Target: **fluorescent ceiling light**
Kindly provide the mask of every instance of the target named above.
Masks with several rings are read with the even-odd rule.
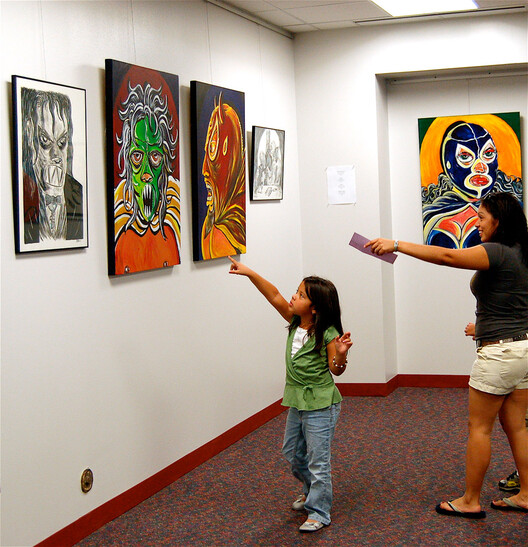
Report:
[[[374,0],[375,3],[385,11],[396,17],[400,16],[421,15],[432,13],[439,13],[476,10],[478,7],[473,0]]]

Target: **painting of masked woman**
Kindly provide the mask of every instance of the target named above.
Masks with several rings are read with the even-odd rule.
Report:
[[[424,243],[457,249],[471,247],[481,242],[476,225],[478,208],[481,200],[488,194],[505,191],[514,194],[519,201],[523,200],[520,137],[520,116],[518,112],[497,114],[485,114],[419,119],[420,159]]]
[[[86,119],[86,90],[17,76],[13,76],[14,122],[15,147],[17,159],[16,179],[14,188],[15,212],[15,249],[17,253],[36,251],[88,247],[87,204]]]
[[[193,179],[193,257],[196,262],[246,252],[246,202],[244,93],[199,82],[191,81],[191,135]]]
[[[107,103],[108,235],[109,275],[120,275],[173,266],[180,263],[181,224],[180,219],[179,156],[179,81],[178,76],[113,60],[106,59]]]

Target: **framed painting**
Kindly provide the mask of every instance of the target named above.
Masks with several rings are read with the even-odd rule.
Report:
[[[256,201],[265,200],[281,200],[283,196],[284,156],[284,151],[285,131],[277,129],[256,126],[252,126],[252,158],[251,181],[251,199]]]
[[[246,195],[245,162],[245,93],[191,80],[191,136],[193,227],[193,257],[196,262],[246,252]]]
[[[86,91],[82,89],[14,75],[12,79],[15,173],[13,186],[15,236],[15,253],[88,247],[87,180],[86,100]]]
[[[107,184],[108,244],[108,275],[120,275],[173,266],[180,263],[181,234],[179,164],[179,76],[114,60],[106,59]]]
[[[449,248],[467,248],[481,243],[476,225],[478,208],[481,200],[490,193],[511,192],[522,202],[523,195],[519,112],[481,114],[418,119],[420,152],[421,189],[424,243]]]

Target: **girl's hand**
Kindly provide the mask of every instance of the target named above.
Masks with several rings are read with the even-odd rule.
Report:
[[[350,348],[353,344],[350,337],[350,332],[346,332],[340,337],[338,336],[334,339],[336,352],[337,355],[345,356]]]
[[[230,271],[229,269],[229,274],[243,275],[247,276],[248,275],[253,271],[249,269],[249,268],[240,262],[236,261],[232,257],[228,256],[228,257],[231,262]]]
[[[344,373],[346,369],[347,357],[347,353],[353,343],[350,338],[350,332],[346,332],[341,336],[337,336],[327,345],[328,363],[330,371],[333,375],[338,376]]]
[[[465,328],[464,331],[466,336],[471,336],[473,339],[474,341],[475,337],[475,324],[473,323],[468,323]]]
[[[365,244],[365,248],[371,246],[372,252],[378,255],[382,255],[387,253],[394,252],[394,247],[395,241],[381,238],[377,238],[372,240]]]

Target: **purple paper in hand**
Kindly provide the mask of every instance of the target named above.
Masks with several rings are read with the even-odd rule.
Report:
[[[366,254],[390,263],[393,264],[397,257],[396,253],[388,253],[381,255],[374,254],[370,246],[366,248],[363,246],[371,240],[357,233],[354,233],[351,240],[350,239],[349,245],[357,249]]]

